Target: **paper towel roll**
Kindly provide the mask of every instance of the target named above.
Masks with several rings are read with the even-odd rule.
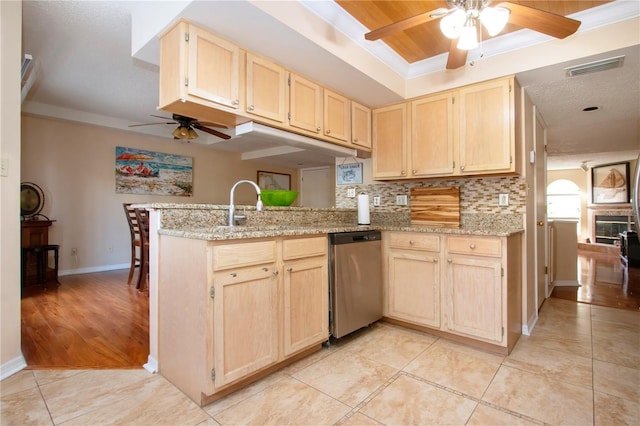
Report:
[[[370,225],[369,201],[369,196],[366,194],[359,194],[357,197],[358,219],[358,225]]]

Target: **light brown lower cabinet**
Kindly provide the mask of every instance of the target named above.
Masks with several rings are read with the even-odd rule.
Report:
[[[383,233],[383,244],[386,259],[384,316],[398,323],[482,346],[500,352],[509,353],[521,334],[521,261],[521,233],[503,237],[397,232]]]
[[[158,364],[160,373],[174,384],[197,403],[203,405],[237,385],[308,350],[312,350],[328,339],[328,309],[327,236],[313,236],[222,241],[208,241],[161,235],[159,240],[158,315]]]

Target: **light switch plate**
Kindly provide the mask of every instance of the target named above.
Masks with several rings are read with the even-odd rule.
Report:
[[[379,196],[374,196],[373,199],[373,205],[376,206],[376,207],[381,205],[381,197]]]
[[[407,195],[399,195],[397,196],[396,197],[396,205],[402,206],[406,206],[408,202]]]
[[[500,194],[499,197],[499,206],[508,206],[509,204],[509,194]]]
[[[355,189],[356,188],[348,188],[347,191],[347,197],[350,198],[354,198],[356,196]]]
[[[8,159],[6,158],[1,158],[0,161],[0,176],[4,177],[8,177]]]

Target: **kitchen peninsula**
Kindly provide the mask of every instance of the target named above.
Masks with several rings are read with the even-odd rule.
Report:
[[[151,213],[150,330],[150,354],[148,367],[160,372],[199,404],[204,405],[285,365],[318,350],[329,337],[327,233],[375,229],[383,231],[383,311],[385,320],[504,353],[510,351],[521,333],[522,241],[522,224],[517,217],[492,215],[462,217],[460,229],[410,226],[409,216],[396,212],[372,214],[372,226],[358,226],[356,209],[321,209],[298,207],[268,207],[259,212],[252,207],[246,207],[246,225],[233,227],[226,226],[228,205],[158,204],[144,205]]]

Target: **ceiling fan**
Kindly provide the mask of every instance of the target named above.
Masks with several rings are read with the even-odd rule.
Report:
[[[174,120],[157,123],[149,123],[129,125],[128,127],[134,127],[154,125],[165,124],[177,124],[178,126],[172,133],[174,139],[186,140],[190,140],[198,138],[198,135],[194,129],[200,130],[225,140],[231,138],[231,136],[205,126],[219,127],[222,128],[227,128],[226,126],[211,122],[203,122],[196,119],[176,114],[173,114],[171,119],[166,117],[159,116],[151,114],[151,116],[163,119],[164,120]]]
[[[490,37],[494,36],[501,32],[508,22],[517,26],[530,29],[557,38],[564,38],[576,32],[582,22],[564,16],[538,9],[509,2],[502,2],[493,7],[488,7],[492,0],[446,0],[450,9],[440,8],[415,15],[387,25],[365,34],[365,39],[372,41],[397,33],[434,20],[440,19],[440,28],[443,34],[452,40],[450,47],[446,69],[457,69],[466,64],[467,51],[478,47],[478,33],[482,34],[481,23]]]

